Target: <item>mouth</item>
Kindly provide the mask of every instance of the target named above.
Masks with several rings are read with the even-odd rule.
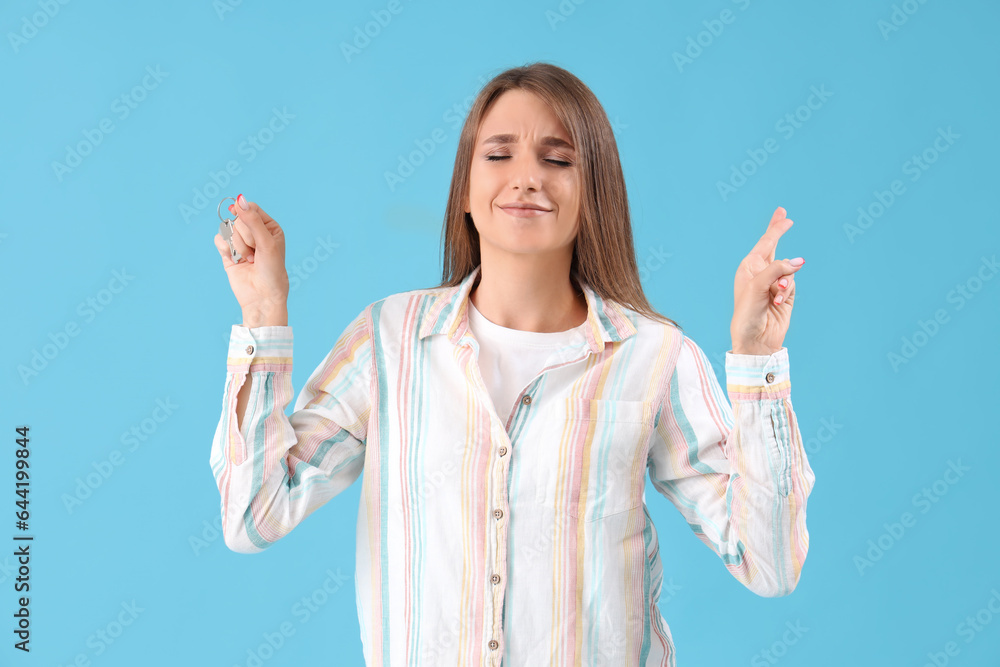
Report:
[[[530,204],[513,204],[500,206],[501,210],[514,217],[524,218],[529,217],[536,217],[552,211]]]

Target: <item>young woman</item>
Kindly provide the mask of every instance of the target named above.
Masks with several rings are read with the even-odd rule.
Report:
[[[364,473],[358,514],[356,599],[366,662],[370,665],[675,665],[671,633],[657,607],[662,581],[658,539],[644,499],[645,478],[682,513],[697,536],[719,556],[735,579],[762,596],[786,596],[796,585],[807,553],[806,502],[814,481],[791,405],[787,349],[783,347],[801,261],[774,260],[777,239],[793,224],[778,207],[762,237],[737,269],[731,351],[726,354],[727,400],[704,353],[673,321],[655,312],[644,296],[635,259],[625,184],[610,122],[591,90],[572,74],[551,64],[537,63],[499,73],[479,94],[462,129],[445,217],[443,283],[393,295],[368,305],[348,326],[307,381],[289,418],[293,335],[288,323],[283,229],[256,204],[238,197],[235,243],[244,260],[234,265],[221,235],[215,238],[231,286],[243,310],[243,323],[232,328],[222,415],[212,444],[211,465],[221,493],[225,542],[243,554],[264,550]]]

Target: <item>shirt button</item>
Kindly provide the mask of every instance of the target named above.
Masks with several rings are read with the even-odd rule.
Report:
[[[522,403],[525,405],[529,405],[532,401],[531,395],[527,395],[522,398]]]
[[[498,451],[498,453],[501,457],[503,456],[507,453],[507,449],[506,446],[501,446]]]
[[[248,345],[246,348],[246,352],[248,355],[253,353],[254,349],[253,345]]]
[[[767,383],[772,383],[774,380],[774,373],[769,372],[766,376],[766,379],[765,377]]]
[[[496,640],[490,640],[488,645],[491,650],[495,650],[498,648],[499,644]]]
[[[498,584],[500,581],[500,575],[494,573],[491,577],[491,582],[494,584]]]
[[[498,519],[502,518],[503,514],[502,510],[500,509],[495,509],[493,513],[494,517]]]

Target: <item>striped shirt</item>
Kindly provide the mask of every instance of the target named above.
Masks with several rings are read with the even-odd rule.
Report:
[[[584,287],[588,309],[584,341],[563,349],[520,393],[509,414],[498,416],[477,366],[478,343],[468,327],[469,293],[480,266],[458,285],[400,292],[370,304],[350,323],[300,391],[290,417],[284,413],[293,396],[291,326],[232,327],[222,413],[209,459],[220,493],[225,544],[238,553],[262,552],[361,475],[356,551],[356,602],[367,665],[658,665],[673,667],[676,659],[671,633],[657,606],[663,579],[657,534],[645,503],[645,478],[680,511],[697,537],[715,552],[735,579],[760,596],[784,596],[795,588],[807,553],[806,502],[814,481],[791,404],[787,347],[771,355],[726,355],[727,400],[702,349],[676,327],[649,319]],[[238,391],[249,380],[251,396],[240,428],[235,417]]]

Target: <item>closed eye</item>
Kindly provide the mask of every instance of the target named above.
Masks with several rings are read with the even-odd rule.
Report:
[[[572,163],[566,161],[554,159],[546,159],[547,162],[558,165],[562,167],[567,167],[572,166]],[[489,155],[485,157],[489,161],[497,161],[510,158],[512,156],[502,155]]]

